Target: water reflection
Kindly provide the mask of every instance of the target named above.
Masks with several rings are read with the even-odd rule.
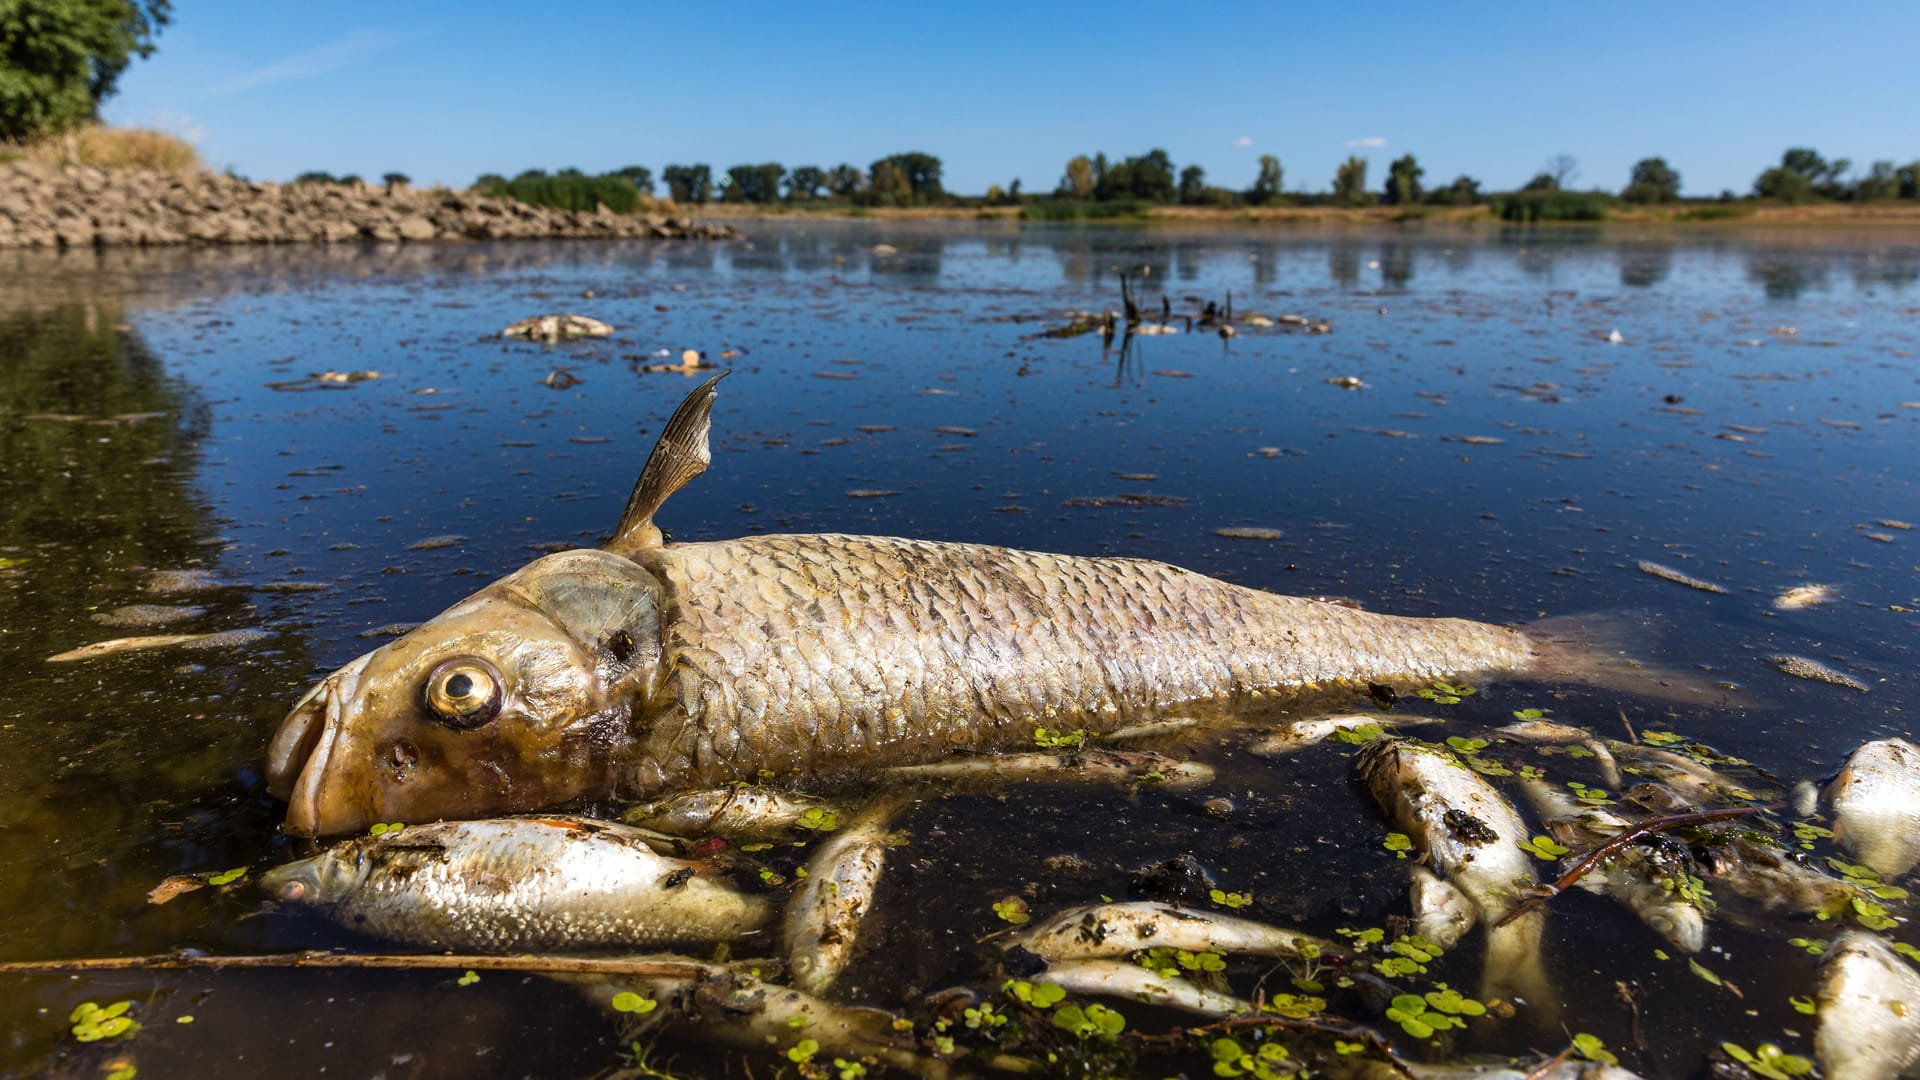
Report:
[[[1671,272],[1674,258],[1674,246],[1669,243],[1650,243],[1648,244],[1624,245],[1617,250],[1616,259],[1621,285],[1633,288],[1647,288],[1657,285],[1666,279]]]
[[[1771,300],[1796,300],[1809,290],[1827,291],[1829,285],[1829,267],[1825,258],[1802,252],[1774,250],[1761,250],[1749,254],[1745,261],[1746,276],[1749,280],[1762,286],[1765,296]]]

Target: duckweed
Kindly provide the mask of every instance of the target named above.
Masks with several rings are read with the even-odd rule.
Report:
[[[622,991],[612,996],[611,1003],[613,1008],[619,1012],[644,1015],[653,1011],[658,1006],[658,1002],[631,991]]]
[[[1066,990],[1057,984],[1047,983],[1036,984],[1022,980],[1011,980],[1004,986],[1004,990],[1018,1000],[1037,1009],[1045,1010],[1061,1002],[1066,996]]]
[[[1581,1032],[1573,1036],[1571,1045],[1574,1052],[1587,1060],[1618,1066],[1618,1057],[1607,1049],[1603,1041],[1591,1033]]]
[[[1071,732],[1056,732],[1044,727],[1035,728],[1034,739],[1037,746],[1050,749],[1079,747],[1085,742],[1086,733],[1085,729],[1077,729]]]
[[[1448,705],[1458,704],[1463,698],[1474,695],[1478,692],[1469,686],[1453,684],[1437,679],[1428,687],[1415,691],[1416,696],[1441,704]]]
[[[1646,731],[1641,733],[1641,741],[1647,745],[1658,747],[1667,747],[1677,745],[1687,741],[1685,737],[1671,731]]]
[[[477,972],[471,969],[467,969],[456,981],[457,985],[463,987],[469,986],[478,983],[481,978]]]
[[[1253,894],[1249,892],[1231,892],[1216,888],[1209,890],[1209,898],[1215,903],[1233,909],[1248,907],[1253,901]]]
[[[1103,1041],[1113,1041],[1125,1029],[1125,1020],[1121,1013],[1098,1003],[1082,1007],[1075,1005],[1063,1005],[1052,1013],[1053,1025],[1072,1034],[1081,1039],[1095,1038]]]
[[[1252,1076],[1258,1080],[1279,1080],[1299,1074],[1288,1060],[1289,1056],[1285,1047],[1275,1042],[1264,1042],[1250,1052],[1234,1039],[1222,1037],[1210,1043],[1209,1051],[1213,1061],[1213,1073],[1220,1077]]]
[[[1570,853],[1571,849],[1554,841],[1550,836],[1538,835],[1525,842],[1516,845],[1523,850],[1544,861],[1553,862]]]
[[[1021,925],[1030,921],[1029,906],[1027,901],[1019,897],[1008,897],[991,905],[994,912],[1001,920],[1014,925]]]
[[[836,812],[828,808],[815,807],[805,810],[797,823],[798,827],[809,831],[832,832],[839,828],[840,822]]]
[[[128,1014],[132,1006],[131,1000],[122,1000],[103,1007],[92,1001],[83,1002],[72,1010],[69,1016],[70,1030],[76,1040],[83,1043],[130,1036],[138,1030],[140,1025]]]
[[[224,886],[243,878],[248,872],[248,867],[242,866],[211,875],[207,880],[208,884],[212,886]]]
[[[1801,1056],[1786,1053],[1778,1046],[1770,1043],[1762,1044],[1751,1051],[1731,1042],[1723,1042],[1720,1049],[1758,1075],[1773,1080],[1790,1080],[1794,1077],[1809,1075],[1813,1070],[1812,1062]]]
[[[1384,839],[1382,846],[1387,850],[1396,853],[1397,858],[1406,859],[1412,847],[1411,837],[1406,834],[1397,832],[1389,832]]]
[[[1815,1015],[1818,1010],[1817,1002],[1812,998],[1797,995],[1788,997],[1789,1003],[1797,1012],[1807,1015]]]
[[[785,1052],[785,1056],[791,1061],[797,1064],[807,1064],[819,1052],[819,1044],[817,1040],[809,1038],[801,1040]]]

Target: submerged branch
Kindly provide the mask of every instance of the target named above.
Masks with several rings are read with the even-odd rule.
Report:
[[[1648,818],[1591,851],[1543,893],[1529,896],[1495,924],[1495,928],[1503,927],[1540,906],[1576,883],[1604,862],[1646,836],[1682,828],[1719,822],[1780,808],[1780,803],[1689,812]]]
[[[185,951],[153,955],[0,962],[0,973],[61,973],[120,970],[310,968],[345,969],[439,969],[634,976],[696,980],[712,973],[714,966],[689,959],[659,956],[626,958],[614,957],[518,956],[439,954],[358,954],[311,951],[260,955],[220,956]]]

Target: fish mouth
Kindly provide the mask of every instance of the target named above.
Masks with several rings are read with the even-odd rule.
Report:
[[[346,731],[349,713],[356,698],[360,678],[372,653],[366,654],[340,668],[310,690],[290,711],[270,745],[267,757],[269,793],[288,802],[288,813],[282,830],[291,836],[304,837],[358,830],[365,812],[326,805],[339,799],[329,799],[329,767]]]

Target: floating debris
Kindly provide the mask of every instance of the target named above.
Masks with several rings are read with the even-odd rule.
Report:
[[[466,536],[455,534],[446,534],[423,538],[408,546],[407,550],[431,550],[456,546],[466,541]]]
[[[873,498],[884,498],[900,494],[898,490],[888,489],[852,489],[845,493],[846,497],[862,499]]]
[[[517,337],[531,340],[556,341],[587,337],[605,337],[613,334],[614,328],[606,323],[581,315],[564,313],[531,317],[512,324],[501,331],[502,337]]]
[[[541,380],[542,384],[557,390],[565,390],[581,384],[583,380],[565,368],[554,368]]]
[[[1352,376],[1340,376],[1336,377],[1330,377],[1324,380],[1328,384],[1347,390],[1356,390],[1366,388],[1368,384],[1358,377]]]
[[[1441,441],[1456,442],[1471,445],[1502,445],[1505,441],[1499,437],[1478,435],[1454,435],[1452,436],[1443,436]]]
[[[870,249],[871,254],[882,257],[895,255],[898,254],[898,249],[894,246],[889,244],[881,243],[873,245]]]
[[[1113,496],[1085,496],[1069,498],[1061,503],[1062,507],[1094,507],[1099,508],[1119,506],[1145,506],[1166,507],[1186,505],[1188,501],[1185,497],[1147,493],[1124,493]]]
[[[1690,576],[1672,568],[1646,560],[1637,561],[1637,568],[1643,573],[1692,588],[1716,594],[1727,594],[1728,590],[1722,586]]]
[[[320,373],[309,376],[318,382],[333,384],[347,384],[375,380],[381,377],[381,373],[374,371],[352,371],[342,372],[329,369]]]
[[[193,619],[205,614],[205,609],[199,607],[140,604],[135,604],[93,614],[89,617],[93,622],[112,627],[139,627],[144,628],[166,626]]]
[[[1618,329],[1612,329],[1604,336],[1604,340],[1611,344],[1621,344],[1625,343],[1625,338]]]
[[[156,571],[150,574],[145,589],[148,593],[165,594],[179,594],[209,591],[225,587],[215,579],[211,571],[200,569]]]
[[[1767,661],[1774,664],[1781,672],[1802,679],[1824,682],[1862,692],[1869,692],[1869,687],[1853,677],[1811,659],[1788,654],[1766,656]]]
[[[1912,530],[1915,527],[1910,523],[1904,521],[1887,519],[1884,519],[1877,522],[1881,527],[1904,531]]]
[[[1785,611],[1806,609],[1823,604],[1834,598],[1836,594],[1832,587],[1822,584],[1808,584],[1787,589],[1775,598],[1772,603],[1773,609]]]
[[[48,657],[48,662],[63,662],[92,659],[132,652],[174,647],[219,648],[247,644],[270,636],[268,632],[256,629],[239,629],[210,633],[140,636],[112,639],[88,644]]]
[[[938,426],[933,429],[935,433],[946,435],[962,437],[977,437],[978,433],[976,429],[960,426]]]
[[[1266,541],[1277,541],[1283,539],[1285,534],[1281,529],[1256,526],[1232,526],[1214,529],[1214,535],[1230,539]]]
[[[265,583],[256,587],[258,591],[272,593],[305,593],[323,591],[329,587],[326,583],[307,581],[277,581]]]

